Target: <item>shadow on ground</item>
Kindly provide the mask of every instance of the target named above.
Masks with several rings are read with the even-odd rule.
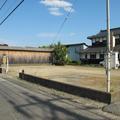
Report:
[[[95,119],[104,120],[108,120],[108,118],[97,113],[92,112],[89,110],[93,109],[97,109],[93,107],[84,107],[73,102],[68,102],[72,100],[67,98],[57,96],[57,95],[54,97],[50,97],[44,94],[41,94],[42,97],[35,95],[28,92],[23,91],[19,93],[16,93],[15,91],[15,96],[17,97],[10,97],[12,96],[4,91],[0,91],[6,100],[8,101],[15,111],[16,112],[26,120],[31,120],[29,119],[35,120],[33,119],[44,120],[97,120]],[[13,93],[11,94],[14,94],[14,91],[10,91]],[[44,95],[45,97],[44,99],[43,97]]]

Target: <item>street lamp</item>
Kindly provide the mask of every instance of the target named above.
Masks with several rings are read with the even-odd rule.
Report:
[[[106,0],[106,7],[107,21],[107,62],[106,66],[107,64],[106,68],[107,80],[107,92],[110,92],[110,88],[111,82],[110,77],[111,79],[111,55],[110,42],[110,0]]]

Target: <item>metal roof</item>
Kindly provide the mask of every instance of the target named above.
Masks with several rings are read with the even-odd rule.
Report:
[[[12,50],[19,51],[27,51],[40,52],[52,52],[54,50],[51,48],[42,48],[28,47],[21,47],[7,46],[0,46],[0,50],[9,50],[14,51]]]

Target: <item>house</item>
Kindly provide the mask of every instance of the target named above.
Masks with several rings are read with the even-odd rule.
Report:
[[[21,64],[25,63],[23,64],[28,63],[51,63],[52,61],[52,57],[53,49],[47,48],[42,48],[26,47],[17,47],[2,45],[0,45],[0,64],[2,59],[2,58],[4,55],[8,56],[9,62],[9,64],[19,64],[23,63]]]
[[[68,50],[67,54],[68,56],[73,62],[80,61],[80,56],[79,52],[87,48],[87,45],[84,43],[80,43],[76,44],[68,44],[64,46],[66,46]]]
[[[82,51],[80,51],[80,60],[84,63],[88,63],[99,64],[99,62],[104,60],[106,51],[107,49],[107,31],[105,30],[101,30],[100,32],[95,35],[89,36],[88,39],[91,40],[92,45],[90,46],[86,49]],[[119,28],[115,28],[111,29],[111,33],[115,38],[115,46],[112,50],[112,51],[117,52],[119,53],[119,55],[118,56],[120,61],[120,28],[119,26]]]

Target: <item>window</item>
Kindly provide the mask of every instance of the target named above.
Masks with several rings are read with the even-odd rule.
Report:
[[[102,44],[104,45],[102,46],[106,46],[107,44],[107,40],[104,40]]]
[[[120,43],[120,38],[115,40],[115,45],[119,45]]]
[[[90,59],[96,59],[96,54],[91,54],[90,57]]]
[[[100,54],[100,59],[104,59],[104,54]]]

